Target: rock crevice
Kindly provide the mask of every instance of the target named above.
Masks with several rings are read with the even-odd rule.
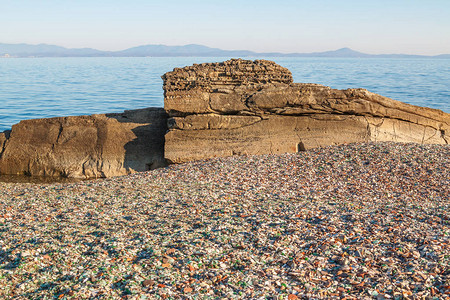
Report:
[[[9,132],[11,131],[0,132],[0,159],[2,158],[3,152],[4,152],[6,143],[9,137]]]

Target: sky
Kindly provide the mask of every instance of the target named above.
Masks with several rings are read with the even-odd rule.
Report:
[[[162,1],[138,0],[0,0],[0,43],[52,44],[72,48],[93,48],[101,50],[121,50],[140,45],[153,44],[176,45],[197,44],[229,50],[250,50],[258,52],[319,52],[348,47],[358,51],[374,54],[384,54],[397,53],[431,55],[450,53],[450,0],[256,0],[184,0],[166,0]]]

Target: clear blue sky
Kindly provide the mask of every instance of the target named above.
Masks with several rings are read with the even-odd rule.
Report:
[[[308,52],[332,50],[344,47],[375,54],[384,53],[433,54],[450,53],[450,0],[257,0],[204,0],[168,0],[162,1],[138,0],[0,0],[0,43],[44,43],[72,47],[88,47],[104,50],[120,50],[139,45],[151,44],[181,45],[194,43],[225,49],[242,49],[263,52]]]

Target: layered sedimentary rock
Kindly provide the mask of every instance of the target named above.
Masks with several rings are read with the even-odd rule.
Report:
[[[123,113],[27,120],[13,126],[11,131],[0,133],[0,174],[22,174],[44,176],[60,176],[82,178],[108,177],[148,170],[164,165],[166,161],[177,163],[201,159],[238,154],[264,154],[294,152],[316,147],[353,142],[386,141],[447,144],[450,140],[450,115],[438,110],[409,105],[360,89],[335,90],[322,85],[293,83],[290,71],[272,62],[264,60],[249,61],[240,59],[217,63],[208,63],[177,69],[164,75],[165,109],[155,108],[127,111]]]
[[[316,147],[355,142],[384,141],[447,144],[450,139],[449,133],[450,115],[439,110],[410,105],[375,94],[363,89],[336,90],[322,85],[293,83],[290,71],[272,62],[263,60],[250,61],[244,60],[230,60],[222,63],[207,63],[174,70],[164,75],[165,108],[169,115],[169,131],[166,135],[165,148],[165,157],[171,162],[177,163],[201,159],[238,154],[262,154],[294,152]]]
[[[127,174],[152,169],[164,164],[164,135],[167,129],[167,115],[163,109],[150,108],[115,114],[106,114],[87,116],[61,117],[46,119],[25,120],[13,126],[11,132],[0,133],[0,174],[22,174],[38,176],[61,176],[79,178],[107,177]]]

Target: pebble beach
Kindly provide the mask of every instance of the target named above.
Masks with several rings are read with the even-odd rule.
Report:
[[[237,156],[198,161],[120,177],[71,183],[44,183],[40,184],[0,182],[0,298],[5,299],[445,299],[450,297],[450,146],[388,143],[360,143],[321,148],[293,154],[249,156]]]

